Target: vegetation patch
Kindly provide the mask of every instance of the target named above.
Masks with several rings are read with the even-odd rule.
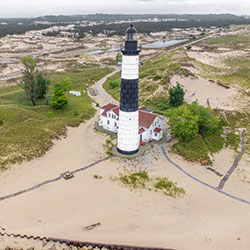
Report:
[[[185,193],[184,189],[183,188],[179,188],[176,183],[173,182],[169,180],[165,177],[158,177],[154,180],[156,180],[156,184],[155,182],[154,187],[156,188],[154,189],[163,191],[164,194],[168,196],[175,197],[180,196],[180,195]]]
[[[106,141],[104,145],[103,144],[106,154],[108,155],[112,155],[112,150],[115,144],[114,143],[115,137],[113,136],[111,134],[109,139],[106,139]]]
[[[177,186],[177,184],[169,180],[165,177],[150,177],[146,171],[141,171],[143,172],[136,172],[128,174],[121,175],[118,177],[113,178],[113,180],[115,180],[119,181],[124,185],[130,188],[131,190],[138,189],[154,190],[156,192],[161,192],[167,196],[176,197],[180,196],[180,195],[185,193],[184,189]]]
[[[50,104],[53,96],[53,84],[57,82],[61,82],[65,77],[69,77],[72,83],[72,90],[81,91],[82,97],[76,97],[65,93],[68,101],[68,105],[64,109],[60,110],[53,109],[50,105],[45,105],[43,100],[37,100],[36,106],[32,106],[26,95],[24,89],[19,86],[17,86],[0,89],[0,117],[5,122],[1,125],[0,134],[0,165],[2,168],[10,164],[32,159],[45,153],[52,145],[52,139],[65,135],[67,131],[66,126],[78,126],[82,121],[90,119],[95,114],[95,110],[92,105],[92,100],[87,94],[87,88],[113,70],[108,68],[87,67],[83,68],[79,68],[64,72],[59,72],[52,74],[48,92],[48,100]]]
[[[225,146],[231,148],[236,151],[238,149],[241,139],[240,141],[240,137],[239,134],[238,134],[234,132],[229,132],[231,133],[228,133],[226,137]]]
[[[224,146],[224,139],[221,135],[223,131],[223,126],[226,126],[226,121],[222,118],[217,117],[213,114],[211,110],[204,107],[195,103],[193,103],[188,105],[179,107],[168,111],[169,123],[171,129],[171,133],[178,138],[179,142],[173,145],[173,150],[188,160],[193,161],[200,161],[207,160],[211,163],[209,155],[220,151]]]

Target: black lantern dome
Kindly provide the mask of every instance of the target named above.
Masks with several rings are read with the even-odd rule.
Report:
[[[133,27],[132,23],[129,28],[126,30],[127,36],[127,41],[132,41],[136,39],[134,39],[136,32],[137,34],[137,30]]]

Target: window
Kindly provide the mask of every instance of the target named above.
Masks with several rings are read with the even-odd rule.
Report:
[[[152,130],[150,130],[150,135],[152,135]]]
[[[157,133],[154,133],[156,137],[157,137]]]
[[[110,113],[109,112],[108,117],[110,117]]]
[[[108,119],[107,122],[108,126],[110,123]]]
[[[115,122],[114,124],[116,128],[117,124],[117,123]]]

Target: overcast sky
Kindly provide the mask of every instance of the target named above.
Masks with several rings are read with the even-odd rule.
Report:
[[[214,13],[230,13],[244,15],[250,13],[250,0],[0,0],[0,17],[32,17],[52,14],[56,15],[63,14],[67,15],[76,14],[101,13],[125,13],[123,14],[132,13],[150,13],[154,14],[159,13],[159,14],[178,13],[180,14],[185,13],[195,13],[199,14]]]

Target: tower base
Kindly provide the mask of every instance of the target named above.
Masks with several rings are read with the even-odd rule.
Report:
[[[135,154],[139,152],[139,148],[136,150],[132,151],[128,151],[120,150],[117,146],[117,151],[121,154],[127,155],[131,155]]]

